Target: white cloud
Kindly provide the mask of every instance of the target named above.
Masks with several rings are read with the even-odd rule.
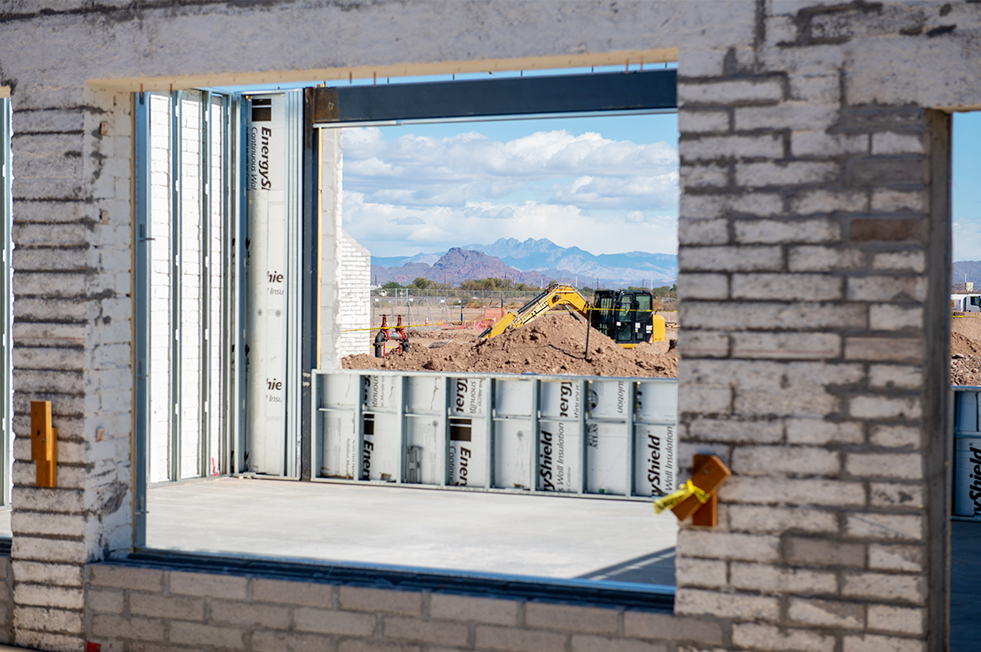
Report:
[[[676,252],[676,219],[678,199],[678,157],[676,148],[666,143],[644,144],[606,139],[594,132],[576,136],[563,130],[540,131],[506,142],[495,141],[475,131],[441,139],[409,134],[387,141],[379,128],[344,129],[344,228],[378,255],[406,255],[421,250],[434,251],[472,243],[489,243],[500,237],[548,238],[563,246],[579,246],[598,254],[637,250],[672,253]]]
[[[953,261],[970,261],[981,260],[981,222],[961,217],[953,220],[952,227]]]

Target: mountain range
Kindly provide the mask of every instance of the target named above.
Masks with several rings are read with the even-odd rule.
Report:
[[[578,247],[562,247],[547,239],[529,239],[522,241],[512,238],[502,238],[490,244],[471,244],[438,253],[422,253],[406,257],[372,257],[372,280],[380,285],[392,279],[404,284],[420,276],[442,283],[444,271],[447,281],[457,283],[467,278],[508,277],[517,281],[536,284],[550,280],[563,280],[574,281],[576,277],[609,286],[638,285],[642,283],[648,286],[672,285],[677,277],[677,256],[634,251],[617,254],[593,254]],[[479,252],[484,258],[471,255]],[[469,271],[463,272],[465,264]]]

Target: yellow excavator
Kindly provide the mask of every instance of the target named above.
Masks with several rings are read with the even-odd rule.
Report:
[[[482,341],[495,337],[508,330],[518,328],[533,321],[553,308],[565,308],[583,315],[592,327],[603,333],[624,348],[632,348],[643,342],[665,342],[665,319],[653,312],[653,294],[645,291],[625,290],[596,290],[592,305],[572,286],[552,283],[540,294],[515,312],[507,312],[477,338]]]

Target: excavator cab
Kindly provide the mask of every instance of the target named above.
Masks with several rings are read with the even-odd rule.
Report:
[[[650,293],[641,291],[613,290],[596,290],[589,317],[592,327],[603,333],[625,348],[631,348],[639,343],[665,341],[665,322],[663,318],[653,314],[653,298]]]

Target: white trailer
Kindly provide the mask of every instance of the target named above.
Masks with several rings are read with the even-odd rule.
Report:
[[[951,308],[953,311],[966,312],[981,312],[981,294],[951,294]]]

